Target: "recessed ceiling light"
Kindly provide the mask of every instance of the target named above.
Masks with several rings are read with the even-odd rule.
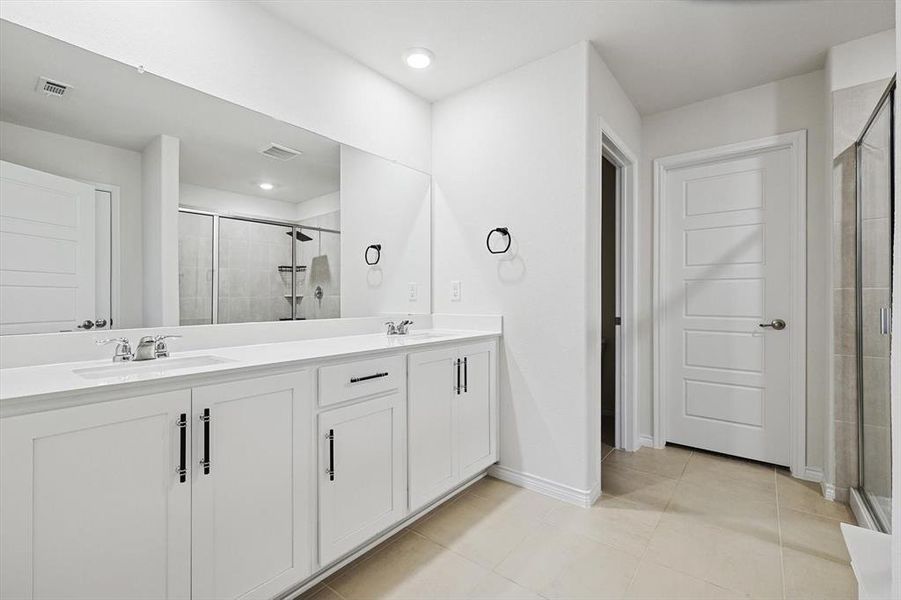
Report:
[[[265,191],[270,191],[274,189],[274,184],[267,182],[262,182],[258,184],[260,188]]]
[[[431,51],[425,48],[409,48],[404,54],[404,61],[410,68],[417,69],[424,69],[429,67],[433,61],[434,55]]]

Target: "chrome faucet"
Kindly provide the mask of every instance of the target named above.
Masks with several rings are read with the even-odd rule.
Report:
[[[119,338],[113,338],[98,340],[94,343],[98,345],[104,345],[112,343],[116,343],[117,344],[115,353],[112,359],[115,362],[124,362],[133,360],[134,357],[129,340],[123,336]]]
[[[134,355],[134,361],[154,360],[158,358],[164,358],[169,356],[169,352],[165,340],[171,338],[180,338],[180,335],[158,335],[154,336],[143,336],[140,340]]]
[[[409,328],[415,323],[411,320],[406,319],[396,324],[390,321],[389,321],[384,324],[387,326],[387,336],[402,335],[407,335]]]

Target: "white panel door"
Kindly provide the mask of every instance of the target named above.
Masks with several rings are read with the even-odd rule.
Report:
[[[457,347],[409,354],[408,379],[409,494],[411,511],[417,510],[451,489],[458,483],[459,468],[457,447],[458,442],[454,425],[458,391],[455,364],[460,355]]]
[[[93,186],[0,160],[0,334],[53,332],[73,329],[86,319],[95,320],[95,191]]]
[[[661,183],[661,310],[666,322],[661,351],[661,398],[666,408],[666,441],[782,465],[790,464],[791,343],[795,324],[791,322],[792,295],[792,228],[794,193],[792,150],[784,148],[710,161],[666,170]],[[759,326],[777,319],[787,321],[785,330]]]
[[[397,393],[319,413],[319,556],[320,566],[326,566],[399,521],[406,515],[406,424],[404,395]]]
[[[192,560],[193,599],[270,598],[312,573],[311,507],[312,503],[312,378],[309,370],[294,373],[194,388],[192,401],[194,437],[193,533]]]
[[[459,460],[460,480],[462,481],[482,471],[496,461],[496,451],[495,420],[496,410],[495,383],[493,379],[494,370],[490,367],[494,362],[494,353],[492,344],[463,348],[462,369],[460,394],[457,398],[456,422],[455,426]]]
[[[0,598],[55,598],[95,600],[190,598],[191,540],[191,485],[188,475],[183,482],[178,474],[184,445],[185,467],[190,469],[190,430],[179,427],[180,418],[190,419],[190,391],[178,391],[2,419],[0,423]]]

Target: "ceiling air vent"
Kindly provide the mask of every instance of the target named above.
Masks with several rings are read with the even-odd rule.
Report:
[[[287,161],[300,155],[302,152],[291,148],[274,143],[272,143],[268,146],[260,150],[263,155],[283,161]]]
[[[37,82],[36,91],[40,92],[47,96],[58,97],[62,97],[73,87],[68,84],[49,79],[46,77],[40,77]]]

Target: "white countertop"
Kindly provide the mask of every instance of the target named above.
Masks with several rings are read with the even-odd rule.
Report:
[[[150,361],[115,363],[109,360],[61,363],[17,368],[0,369],[0,403],[52,397],[67,394],[80,394],[117,389],[128,385],[160,381],[171,382],[180,378],[216,373],[233,372],[251,368],[282,365],[346,357],[373,352],[423,347],[453,341],[470,341],[500,336],[500,331],[424,330],[405,336],[387,336],[383,334],[358,335],[264,344],[216,348],[179,352],[176,343],[170,345],[171,358],[163,358]],[[215,357],[223,360],[215,364],[194,365],[188,364],[181,368],[163,369],[168,361],[192,357]],[[111,367],[111,373],[88,379],[74,371],[98,367]],[[115,367],[122,367],[124,374],[115,374]]]

